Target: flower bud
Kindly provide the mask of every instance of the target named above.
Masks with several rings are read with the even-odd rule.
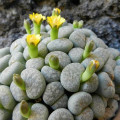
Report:
[[[26,90],[25,83],[22,79],[19,74],[13,74],[13,82],[22,90]]]
[[[82,82],[84,82],[88,81],[99,67],[99,61],[95,60],[91,60],[85,71],[82,75]]]
[[[58,70],[59,68],[59,60],[57,56],[53,55],[51,55],[49,59],[49,64],[51,68]]]
[[[94,42],[92,41],[88,41],[85,47],[85,49],[83,55],[83,60],[87,58],[90,54],[93,49],[94,45]]]
[[[20,104],[20,111],[21,115],[25,118],[29,118],[31,114],[31,109],[28,103],[24,100],[22,100]]]
[[[78,23],[78,28],[82,28],[84,23],[83,19],[82,21],[81,19]]]
[[[52,16],[59,16],[61,11],[60,9],[56,8],[54,8],[52,12]]]
[[[73,22],[73,28],[78,28],[78,22],[79,21],[75,20]]]
[[[29,21],[25,19],[24,20],[24,27],[27,33],[27,34],[31,34],[31,30]]]

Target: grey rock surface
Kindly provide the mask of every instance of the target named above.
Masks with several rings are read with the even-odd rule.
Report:
[[[91,30],[86,28],[83,28],[78,31],[81,33],[82,33],[87,37],[96,36],[96,34],[92,31]],[[76,30],[77,30],[77,29],[76,28]]]
[[[113,98],[115,94],[115,87],[113,82],[110,78],[107,73],[103,72],[101,72],[98,76],[99,80],[99,84],[97,92],[98,92],[98,94],[102,95],[104,97],[109,98]]]
[[[14,63],[8,67],[3,70],[0,77],[0,83],[7,85],[10,85],[13,79],[13,74],[20,74],[21,73],[24,68],[25,70],[25,68],[23,64],[19,62],[16,62]],[[19,69],[18,70],[18,68],[19,68]]]
[[[74,94],[69,98],[68,103],[68,109],[73,113],[71,114],[78,115],[87,107],[92,103],[92,97],[89,93],[85,92],[78,92]]]
[[[48,119],[49,120],[74,120],[73,116],[70,112],[70,111],[64,108],[60,108],[51,113]]]
[[[55,51],[48,53],[46,57],[45,58],[45,64],[47,64],[48,66],[50,56],[53,55],[57,56],[59,60],[60,68],[62,68],[62,69],[67,65],[71,63],[71,61],[69,57],[66,53],[59,51]]]
[[[47,47],[49,51],[62,51],[66,53],[67,53],[72,49],[73,45],[73,44],[70,40],[65,38],[60,38],[62,39],[57,39],[52,41],[47,44]]]
[[[4,47],[6,48],[1,48],[0,51],[0,58],[1,58],[6,55],[10,54],[10,48],[8,47]]]
[[[37,104],[33,104],[31,108],[31,114],[29,118],[27,119],[30,120],[48,120],[49,112],[46,106],[40,103],[35,103]]]
[[[21,74],[21,78],[24,80],[26,87],[26,92],[27,96],[31,99],[36,99],[40,97],[43,93],[45,89],[46,85],[45,79],[44,78],[41,72],[35,69],[31,68],[28,69],[28,68],[24,70],[23,70]]]
[[[93,109],[93,112],[96,118],[100,118],[104,116],[105,112],[105,108],[102,98],[99,96],[95,95],[91,98],[93,99],[91,105],[90,104],[92,111]]]
[[[21,102],[23,100],[29,100],[29,98],[27,96],[26,91],[21,90],[13,81],[10,86],[10,90],[13,96],[16,101]]]
[[[39,58],[35,58],[29,59],[26,63],[26,68],[33,68],[39,70],[41,70],[44,65],[44,59],[40,57]]]
[[[108,60],[109,56],[109,53],[106,49],[102,48],[98,47],[100,48],[95,49],[93,53],[95,56],[102,58],[102,59],[104,62],[104,63]]]
[[[0,72],[2,72],[7,66],[8,68],[9,63],[8,65],[9,60],[11,57],[11,55],[9,54],[7,55],[3,56],[5,57],[0,58]]]
[[[68,104],[68,98],[66,94],[64,94],[60,99],[56,101],[57,102],[52,105],[52,109],[55,109],[53,110],[60,108],[66,108]]]
[[[94,73],[92,77],[87,81],[80,86],[80,89],[85,92],[92,93],[96,91],[98,87],[99,83],[98,76]]]
[[[48,66],[44,66],[41,70],[41,72],[43,75],[45,79],[48,83],[51,82],[55,82],[60,80],[60,78],[61,72],[52,68]]]
[[[18,39],[12,43],[10,47],[10,53],[13,54],[17,52],[23,52],[24,49],[23,48],[21,44],[21,40],[20,42],[21,39]]]
[[[51,40],[51,38],[49,37],[47,37],[40,42],[44,43],[46,46]]]
[[[116,62],[116,65],[120,66],[120,60],[119,58]]]
[[[7,110],[4,109],[0,109],[0,120],[8,120],[10,117],[12,113]]]
[[[58,38],[69,38],[70,34],[74,31],[73,26],[64,26],[60,28],[58,34]]]
[[[82,113],[77,116],[75,116],[75,120],[93,120],[94,115],[92,109],[88,107],[86,108],[82,111]]]
[[[90,39],[93,40],[96,46],[96,47],[107,48],[107,47],[102,39],[101,39],[97,37],[92,35],[91,37],[90,35]]]
[[[109,76],[111,79],[112,80],[114,80],[114,72],[111,66],[107,65],[104,65],[103,69],[102,67],[102,72],[106,72]]]
[[[70,50],[68,54],[71,60],[71,61],[75,63],[76,61],[76,63],[80,63],[82,59],[84,50],[80,48],[74,48]]]
[[[72,63],[68,65],[63,69],[63,70],[61,74],[61,76],[60,80],[62,85],[67,91],[72,92],[78,92],[80,87],[81,76],[82,74],[85,70],[83,66],[79,63]]]
[[[108,50],[114,57],[115,60],[116,58],[116,57],[120,55],[120,52],[116,49],[112,48],[108,48]]]
[[[21,62],[19,63],[25,64],[25,60],[22,53],[20,52],[15,52],[11,57],[9,61],[9,66],[16,62]]]
[[[86,37],[85,36],[81,31],[77,30],[75,31],[70,35],[69,40],[73,42],[74,47],[77,47],[84,48],[86,44]]]
[[[61,98],[64,94],[64,89],[61,84],[60,82],[51,82],[53,83],[49,83],[47,86],[43,95],[43,101],[47,104],[51,106],[51,105],[55,104],[55,102]]]
[[[27,118],[22,117],[21,113],[20,112],[20,103],[18,103],[15,107],[13,111],[12,118],[12,120],[27,120]]]
[[[115,82],[120,85],[120,66],[116,66],[114,70],[114,72]]]
[[[114,71],[116,65],[116,61],[110,58],[109,58],[107,62],[106,61],[106,65],[111,66]]]
[[[0,99],[1,103],[5,109],[9,110],[7,111],[12,110],[13,110],[16,104],[16,102],[13,97],[10,91],[10,88],[9,87],[4,85],[0,85]]]
[[[118,110],[119,106],[117,100],[113,99],[109,99],[108,102],[108,107],[111,111],[110,117],[111,117],[115,116],[115,112]]]

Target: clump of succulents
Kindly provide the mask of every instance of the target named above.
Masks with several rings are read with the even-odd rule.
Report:
[[[102,120],[104,119],[108,119],[114,116],[116,111],[118,108],[118,103],[120,92],[120,52],[113,48],[109,48],[95,33],[90,30],[83,27],[83,21],[74,21],[73,24],[67,22],[64,18],[60,16],[60,10],[56,7],[52,12],[52,16],[48,17],[43,16],[37,13],[30,14],[29,17],[33,23],[33,29],[27,20],[24,20],[24,26],[26,30],[27,34],[13,42],[11,46],[4,48],[0,49],[0,120],[8,120],[12,118],[12,120],[93,120],[94,118]],[[47,19],[48,25],[43,25],[42,22]]]

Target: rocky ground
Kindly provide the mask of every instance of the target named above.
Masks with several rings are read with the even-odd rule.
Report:
[[[62,11],[62,16],[66,18],[69,22],[73,22],[74,19],[79,20],[81,19],[85,21],[85,27],[92,29],[98,36],[104,40],[106,44],[112,47],[116,48],[120,50],[120,4],[120,0],[0,0],[0,48],[5,46],[9,46],[12,42],[21,36],[25,33],[25,31],[23,27],[23,20],[24,18],[28,18],[28,14],[34,12],[42,13],[43,14],[47,16],[47,15],[51,15],[51,11],[54,7],[58,7],[63,10]]]

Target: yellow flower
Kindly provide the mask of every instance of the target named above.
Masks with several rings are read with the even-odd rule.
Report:
[[[47,21],[48,23],[51,27],[52,28],[57,27],[55,28],[59,28],[65,21],[65,19],[59,15],[60,16],[55,16],[47,17]]]
[[[59,15],[61,11],[59,8],[54,8],[53,11],[53,15]]]
[[[29,18],[33,21],[34,21],[38,24],[39,24],[44,20],[46,20],[46,17],[45,16],[41,16],[43,15],[41,14],[36,13],[36,15],[34,12],[33,14],[29,14]]]
[[[41,39],[41,37],[38,33],[38,35],[33,34],[31,35],[27,35],[27,40],[26,40],[28,45],[30,45],[37,46],[39,43]]]

